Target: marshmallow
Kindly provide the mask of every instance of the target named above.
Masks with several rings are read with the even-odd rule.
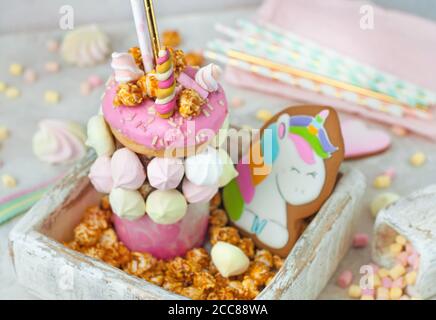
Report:
[[[115,80],[119,83],[125,83],[135,81],[145,74],[141,69],[139,69],[134,60],[133,56],[128,53],[121,53],[113,52],[112,55],[112,61],[111,66],[114,71],[115,76]]]
[[[111,132],[104,119],[103,115],[97,115],[90,118],[88,122],[87,131],[88,138],[86,142],[86,145],[93,148],[96,152],[98,156],[106,155],[111,156],[115,150],[115,145],[113,137]]]
[[[136,190],[140,188],[143,184],[146,178],[145,171],[143,166],[140,160],[136,154],[132,151],[127,148],[121,148],[116,151],[113,155],[111,161],[111,166],[112,176],[114,183],[114,188],[122,188],[132,190]]]
[[[210,92],[213,92],[218,90],[219,86],[218,80],[221,75],[222,71],[220,67],[212,63],[208,65],[199,69],[195,76],[195,81],[204,89]]]
[[[214,185],[218,182],[223,170],[223,167],[220,158],[219,154],[216,149],[209,147],[202,153],[187,158],[185,162],[185,169],[186,177],[193,183],[197,185],[205,185],[210,186]]]
[[[180,183],[183,177],[184,173],[184,167],[183,160],[175,158],[161,158],[155,157],[150,162],[147,167],[147,174],[150,185],[157,189],[162,190],[167,190],[176,188]]]
[[[90,172],[88,176],[95,189],[99,192],[104,193],[110,193],[113,186],[113,181],[111,173],[111,161],[110,157],[106,156],[99,156],[90,168]]]
[[[182,219],[185,215],[187,211],[187,203],[185,198],[178,190],[172,189],[174,190],[156,190],[150,193],[146,201],[146,211],[148,215],[155,223],[160,224],[173,224],[177,222]]]
[[[138,191],[128,190],[120,188],[114,188],[110,193],[109,197],[109,201],[112,209],[115,214],[122,218],[133,220],[141,217],[145,215],[146,209],[145,201],[141,195]]]
[[[211,249],[211,257],[213,262],[222,276],[225,277],[229,277],[239,275],[243,273],[248,269],[249,265],[249,259],[241,249],[231,244],[222,241],[218,241]]]

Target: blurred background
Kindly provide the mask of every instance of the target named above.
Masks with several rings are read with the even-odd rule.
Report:
[[[123,21],[131,17],[131,11],[125,0],[104,0],[104,6],[102,1],[92,0],[74,0],[69,2],[62,0],[21,0],[17,1],[0,1],[0,33],[22,31],[39,29],[40,30],[57,28],[58,11],[60,7],[66,4],[72,5],[75,8],[77,23],[81,24],[95,22],[116,21]],[[180,1],[172,0],[160,0],[156,2],[156,9],[159,15],[167,15],[189,13],[196,13],[204,11],[219,10],[225,10],[249,6],[258,6],[263,0],[229,0],[211,1],[189,0]],[[431,19],[436,19],[436,8],[433,0],[371,0],[372,3],[388,8],[401,10],[407,12]],[[360,1],[358,0],[348,0],[351,1]]]

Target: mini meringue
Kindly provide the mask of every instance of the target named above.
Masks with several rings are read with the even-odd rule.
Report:
[[[208,65],[199,69],[195,76],[195,79],[198,84],[204,89],[210,92],[213,92],[218,90],[219,86],[218,80],[221,75],[222,71],[220,67],[217,65],[212,63]]]
[[[90,168],[90,172],[88,176],[95,189],[99,192],[104,193],[110,193],[112,189],[113,185],[113,181],[111,173],[111,161],[110,157],[106,156],[99,156]]]
[[[147,174],[150,185],[157,189],[162,190],[174,189],[179,185],[183,177],[184,173],[184,165],[182,159],[174,158],[163,158],[155,157],[150,162],[147,167]]]
[[[138,80],[145,73],[140,69],[138,68],[132,55],[128,53],[123,53],[114,52],[112,55],[112,61],[111,66],[114,71],[115,79],[118,83],[125,83]]]
[[[187,211],[187,204],[186,200],[182,194],[176,189],[170,190],[156,190],[149,194],[148,198],[146,200],[146,211],[148,215],[155,223],[160,224],[173,224],[177,222],[182,219],[185,215]]]
[[[219,187],[223,187],[229,183],[231,181],[238,176],[238,172],[235,168],[233,161],[225,150],[220,148],[218,151],[220,159],[222,164],[222,169],[223,167],[222,173],[219,178]]]
[[[222,164],[217,150],[209,146],[206,150],[201,153],[188,157],[185,161],[185,169],[186,177],[193,183],[197,185],[206,185],[210,186],[215,185],[218,181],[222,173]]]
[[[231,244],[222,241],[218,241],[211,249],[211,257],[214,264],[217,268],[220,273],[223,277],[229,277],[239,275],[245,272],[248,268],[250,263],[248,258],[243,251],[239,248]]]
[[[182,185],[182,190],[184,195],[186,199],[189,203],[195,203],[206,202],[210,201],[213,197],[218,191],[218,185],[206,186],[199,186],[194,184],[185,178]]]
[[[79,159],[84,155],[86,150],[85,143],[86,136],[83,128],[79,124],[68,121],[57,120],[53,119],[47,119],[41,121],[39,124],[39,130],[34,134],[32,144],[35,155],[42,161],[53,164],[66,163]]]
[[[132,190],[136,190],[140,188],[143,184],[146,178],[145,171],[143,166],[140,160],[136,154],[132,151],[127,148],[121,148],[116,151],[113,155],[111,161],[111,166],[112,176],[114,184],[114,188],[122,188]]]
[[[120,188],[114,188],[110,193],[109,197],[109,201],[112,209],[115,214],[122,218],[133,220],[144,216],[146,211],[146,207],[144,199],[138,191],[128,190]]]
[[[89,119],[87,127],[87,132],[88,138],[86,142],[86,145],[94,149],[98,156],[106,155],[111,156],[115,150],[115,145],[113,137],[111,132],[109,128],[104,119],[103,115],[95,115]]]

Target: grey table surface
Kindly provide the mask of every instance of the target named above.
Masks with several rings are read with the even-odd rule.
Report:
[[[57,54],[49,53],[44,46],[48,39],[61,38],[62,34],[59,30],[45,32],[6,34],[0,36],[0,81],[4,81],[21,89],[23,95],[15,100],[10,100],[0,93],[0,125],[7,125],[11,131],[11,137],[0,147],[0,159],[5,163],[0,169],[0,174],[9,173],[17,178],[18,186],[12,190],[0,186],[0,197],[36,184],[67,170],[69,166],[52,166],[39,162],[32,153],[31,140],[40,119],[48,118],[71,119],[85,124],[88,118],[97,112],[102,88],[87,96],[79,95],[79,83],[92,74],[97,74],[104,78],[108,77],[111,71],[108,63],[87,69],[81,69],[65,65]],[[380,155],[362,160],[349,162],[348,165],[358,168],[366,175],[369,185],[361,211],[359,231],[371,234],[374,221],[369,212],[369,202],[378,191],[371,187],[371,183],[375,176],[392,166],[396,170],[397,176],[389,190],[405,195],[415,190],[436,182],[436,151],[435,144],[415,136],[411,135],[404,137],[393,136],[393,144],[390,150]],[[253,9],[238,9],[238,10],[168,16],[159,21],[161,30],[172,27],[181,30],[184,40],[182,48],[187,50],[204,48],[207,41],[216,35],[213,29],[214,23],[219,22],[232,24],[239,17],[250,17],[253,13]],[[243,107],[231,110],[231,120],[233,124],[260,127],[262,123],[255,118],[255,110],[267,108],[274,112],[278,111],[284,107],[301,102],[287,100],[237,88],[224,83],[224,87],[229,100],[236,96],[246,101]],[[0,226],[0,299],[36,299],[16,282],[8,254],[7,236],[10,231],[21,217],[17,217],[9,222]],[[321,299],[347,299],[347,293],[335,285],[335,279],[338,273],[345,269],[351,269],[357,278],[359,271],[359,267],[370,262],[370,249],[351,249],[320,296]],[[114,50],[122,51],[137,43],[133,23],[99,24],[111,37]],[[34,85],[26,85],[21,79],[10,76],[6,70],[13,61],[36,69],[40,74],[40,78]],[[416,151],[422,151],[428,155],[428,162],[421,168],[414,168],[409,165],[407,158]],[[62,94],[62,101],[57,105],[47,105],[43,99],[43,92],[48,89],[56,89]],[[43,71],[44,62],[54,60],[62,63],[62,71],[57,74],[48,74]],[[384,127],[374,124],[369,124],[373,127]]]

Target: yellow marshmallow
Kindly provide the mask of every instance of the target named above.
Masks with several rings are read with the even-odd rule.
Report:
[[[380,268],[378,271],[378,276],[381,278],[383,278],[389,275],[389,270],[388,270],[384,268]]]
[[[395,239],[396,243],[401,245],[403,246],[407,243],[407,239],[403,236],[399,235],[397,235]]]
[[[374,297],[370,295],[362,295],[361,300],[374,300]]]
[[[273,114],[269,110],[265,109],[259,109],[256,114],[256,118],[261,121],[266,122],[272,118]]]
[[[391,177],[387,175],[380,175],[375,178],[373,182],[373,186],[378,189],[386,188],[390,187],[391,183]]]
[[[351,298],[355,298],[356,299],[361,297],[362,293],[362,292],[361,288],[357,285],[351,285],[348,290],[348,294]]]
[[[3,174],[1,178],[3,185],[8,188],[12,188],[16,187],[17,183],[15,178],[8,174]]]
[[[379,276],[380,275],[374,274],[373,277],[373,284],[375,288],[377,288],[381,286],[381,280]]]
[[[402,295],[403,294],[402,289],[397,287],[394,287],[390,289],[389,296],[391,300],[395,300],[399,299]]]
[[[392,244],[391,244],[389,248],[390,252],[392,255],[396,255],[400,253],[402,251],[403,247],[404,246],[398,243],[394,243]]]
[[[410,164],[416,167],[422,166],[426,161],[426,156],[425,154],[421,152],[416,152],[418,153],[413,154],[409,160]]]
[[[60,95],[57,91],[51,90],[47,90],[44,94],[44,100],[49,103],[55,104],[59,102],[60,100]]]
[[[389,299],[390,294],[389,293],[389,289],[382,287],[378,288],[377,287],[376,295],[376,299],[379,300],[385,300]]]
[[[406,273],[406,269],[400,264],[398,264],[395,266],[390,270],[389,271],[389,276],[394,280],[398,279],[400,277]]]
[[[15,63],[13,64],[11,64],[9,68],[9,73],[14,76],[20,76],[22,74],[23,70],[23,66],[19,64]]]
[[[9,87],[5,89],[5,94],[7,98],[14,99],[20,96],[20,90],[15,87]]]
[[[6,140],[9,136],[9,132],[8,128],[4,127],[5,126],[0,126],[0,142],[2,142]]]
[[[6,90],[7,86],[5,82],[0,81],[0,92],[4,92]]]
[[[405,276],[405,281],[407,285],[414,285],[416,282],[417,275],[416,271],[412,271],[408,273]]]

